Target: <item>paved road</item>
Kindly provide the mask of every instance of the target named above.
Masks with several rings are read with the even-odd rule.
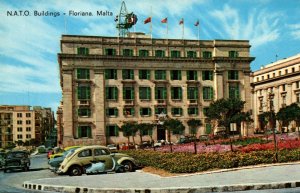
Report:
[[[41,154],[43,155],[32,156],[31,159],[31,166],[29,172],[11,171],[9,173],[5,173],[2,171],[0,171],[0,192],[3,193],[22,193],[24,192],[29,193],[35,192],[37,191],[32,191],[24,189],[23,189],[22,185],[24,181],[37,179],[50,177],[50,178],[54,177],[58,177],[55,175],[47,169],[47,158],[45,154]]]

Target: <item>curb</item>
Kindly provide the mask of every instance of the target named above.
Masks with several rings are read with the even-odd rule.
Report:
[[[27,182],[23,182],[23,187],[27,189],[42,191],[51,191],[69,193],[116,193],[114,192],[121,193],[194,193],[217,192],[231,192],[238,191],[255,190],[274,189],[293,188],[300,187],[300,181],[295,181],[291,182],[269,183],[246,184],[226,185],[222,186],[202,187],[195,187],[191,188],[183,187],[158,188],[144,188],[146,189],[140,188],[90,188],[86,187],[64,186],[48,185],[42,184],[38,184]]]

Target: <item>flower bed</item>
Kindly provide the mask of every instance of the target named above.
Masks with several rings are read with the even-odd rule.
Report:
[[[167,153],[154,151],[133,150],[129,151],[123,152],[133,157],[144,166],[150,166],[158,169],[162,169],[169,172],[174,173],[189,173],[205,171],[209,170],[222,169],[261,164],[269,164],[273,162],[274,152],[269,150],[263,151],[253,151],[248,153],[242,152],[209,153],[198,154],[186,153]],[[285,162],[296,161],[300,160],[300,149],[283,149],[279,151],[279,162]]]

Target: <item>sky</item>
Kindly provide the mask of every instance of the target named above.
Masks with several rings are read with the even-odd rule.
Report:
[[[57,55],[60,51],[60,40],[62,34],[104,36],[117,36],[117,31],[115,25],[114,18],[120,11],[122,1],[118,0],[9,0],[0,0],[0,105],[24,105],[50,107],[56,112],[61,100],[61,91]],[[128,12],[134,12],[138,18],[137,24],[131,31],[150,33],[150,24],[143,24],[146,18],[152,15],[152,38],[166,38],[166,25],[159,22],[168,16],[168,38],[182,39],[182,27],[178,22],[184,17],[184,39],[198,39],[198,28],[193,25],[200,20],[199,36],[201,40],[226,39],[249,40],[251,45],[250,55],[256,59],[251,63],[251,71],[256,71],[262,66],[300,53],[300,0],[163,0],[125,0]],[[75,16],[69,15],[69,11],[80,12],[91,12],[94,16]],[[97,16],[97,11],[108,11],[113,15]],[[34,15],[37,12],[44,15]],[[48,15],[51,11],[52,15]]]

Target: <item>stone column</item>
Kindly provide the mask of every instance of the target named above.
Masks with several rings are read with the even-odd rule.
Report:
[[[73,92],[73,71],[71,70],[63,70],[62,74],[63,82],[63,86],[62,90],[63,94],[62,96],[63,106],[63,145],[66,146],[73,145],[74,141],[74,132],[75,134],[74,125],[74,119],[73,114],[75,99],[74,100],[76,92]]]
[[[225,97],[224,94],[224,84],[223,75],[223,71],[221,70],[216,69],[214,72],[214,86],[215,98],[213,98],[217,100]]]
[[[94,93],[93,98],[94,114],[93,118],[94,118],[95,127],[92,132],[93,138],[96,144],[106,145],[106,138],[105,109],[105,89],[104,74],[103,70],[95,70],[94,73]]]
[[[251,96],[252,96],[251,92],[250,79],[250,72],[252,71],[244,71],[244,85],[243,92],[241,92],[241,99],[245,101],[246,102],[245,105],[245,111],[249,111],[251,109],[252,105],[252,100]]]

